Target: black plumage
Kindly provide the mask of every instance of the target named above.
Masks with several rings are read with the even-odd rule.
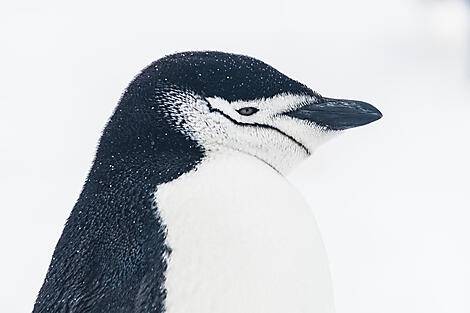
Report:
[[[176,122],[169,119],[165,112],[171,104],[167,98],[170,91],[173,95],[188,90],[203,97],[219,96],[231,101],[268,97],[285,92],[304,94],[313,94],[309,88],[287,77],[265,63],[249,57],[218,52],[189,52],[171,55],[156,61],[141,72],[128,87],[103,133],[94,162],[79,198],[72,211],[56,248],[45,280],[34,307],[33,313],[56,312],[91,312],[95,313],[114,312],[164,312],[164,274],[166,267],[165,256],[171,249],[165,245],[165,228],[158,215],[158,209],[152,201],[158,185],[175,179],[194,168],[204,156],[204,149],[178,129]]]

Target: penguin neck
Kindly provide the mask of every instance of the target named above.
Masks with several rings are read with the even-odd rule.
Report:
[[[63,301],[67,301],[72,295],[78,299],[86,298],[93,294],[101,297],[76,303],[72,311],[86,311],[92,302],[96,311],[116,312],[121,311],[130,312],[136,310],[134,306],[140,286],[148,279],[161,283],[166,265],[164,258],[166,251],[164,229],[152,206],[153,194],[159,184],[172,180],[194,168],[203,156],[201,150],[189,148],[183,151],[160,148],[159,150],[137,149],[123,153],[105,151],[101,146],[99,150],[82,192],[74,207],[54,252],[50,267],[36,303],[34,312],[53,311],[64,311]],[[157,284],[151,294],[158,306],[163,305],[164,289]],[[50,308],[52,299],[54,299],[53,309]]]
[[[331,288],[326,256],[312,213],[301,197],[283,176],[264,162],[252,156],[236,151],[225,150],[211,153],[192,171],[182,175],[178,179],[159,185],[155,194],[158,213],[167,231],[166,243],[172,251],[168,259],[165,287],[167,291],[166,309],[168,313],[197,312],[332,312]]]
[[[91,169],[80,198],[85,197],[87,201],[92,196],[101,196],[105,194],[111,199],[115,197],[114,200],[123,199],[139,192],[150,194],[154,191],[159,184],[175,179],[185,173],[191,171],[202,158],[202,151],[198,150],[188,150],[184,152],[171,150],[155,151],[149,150],[142,151],[135,151],[124,154],[109,154],[104,157],[98,154]],[[111,204],[109,209],[114,209]]]

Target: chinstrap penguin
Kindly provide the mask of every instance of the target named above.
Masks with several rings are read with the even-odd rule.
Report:
[[[364,102],[326,98],[261,61],[247,56],[217,52],[187,52],[170,55],[156,61],[146,68],[130,83],[102,134],[93,164],[79,198],[73,209],[54,252],[48,272],[32,312],[155,313],[259,313],[293,312],[326,313],[334,310],[327,258],[310,209],[284,177],[289,170],[312,154],[318,145],[339,131],[375,121],[383,115],[375,108]]]

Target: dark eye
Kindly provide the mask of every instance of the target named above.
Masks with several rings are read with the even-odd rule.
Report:
[[[251,115],[259,111],[257,108],[251,107],[247,107],[237,110],[237,111],[239,114],[247,116]]]

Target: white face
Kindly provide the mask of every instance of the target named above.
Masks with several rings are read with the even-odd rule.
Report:
[[[183,98],[179,95],[171,98],[174,103],[169,113],[186,134],[201,144],[208,152],[226,149],[232,149],[246,153],[262,160],[284,175],[293,167],[313,153],[318,146],[337,132],[329,131],[311,122],[290,117],[282,114],[316,100],[314,96],[283,94],[269,98],[256,100],[229,102],[221,98],[205,98],[195,95],[186,94]]]

